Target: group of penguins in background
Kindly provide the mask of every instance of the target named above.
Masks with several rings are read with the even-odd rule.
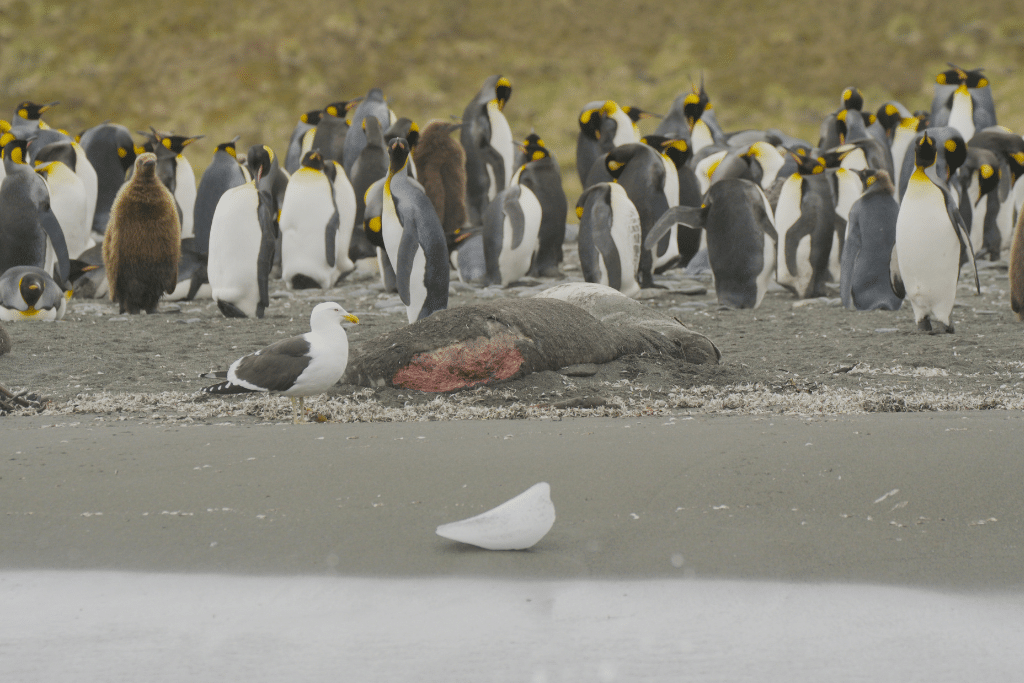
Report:
[[[227,317],[262,317],[269,302],[269,279],[279,275],[291,289],[329,288],[355,270],[358,259],[377,257],[385,291],[399,293],[411,323],[447,307],[452,268],[469,284],[506,286],[527,276],[560,277],[568,207],[558,163],[535,131],[518,144],[503,113],[513,90],[507,77],[489,77],[464,110],[461,122],[436,120],[423,127],[391,110],[381,89],[301,115],[282,160],[268,145],[255,144],[242,157],[234,140],[220,143],[199,182],[182,151],[199,138],[149,130],[140,146],[124,126],[105,122],[74,136],[46,125],[41,118],[54,104],[19,103],[11,122],[0,121],[0,320],[61,319],[70,295],[112,298],[124,313],[155,312],[159,301],[212,297]],[[840,108],[823,121],[817,146],[776,129],[723,132],[702,82],[677,97],[653,134],[641,136],[638,123],[653,114],[608,100],[586,103],[580,116],[575,163],[584,190],[577,201],[579,259],[584,278],[635,297],[666,269],[711,270],[719,303],[734,308],[757,308],[772,278],[801,298],[825,296],[827,282],[838,283],[843,304],[854,310],[897,309],[909,298],[919,330],[953,332],[951,313],[962,266],[981,258],[997,259],[1010,246],[1011,305],[1024,317],[1024,238],[1015,230],[1024,200],[1024,138],[997,125],[991,89],[982,71],[952,66],[938,76],[931,112],[914,112],[892,100],[870,114],[857,87],[843,90]]]

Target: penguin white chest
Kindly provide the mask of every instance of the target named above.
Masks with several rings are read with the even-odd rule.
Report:
[[[917,321],[929,315],[948,324],[955,297],[959,272],[960,242],[947,210],[943,193],[919,169],[911,178],[898,215],[896,230],[897,259],[907,298],[911,301]]]
[[[324,174],[314,169],[300,168],[292,177],[286,191],[280,217],[280,226],[282,241],[282,279],[289,283],[295,275],[304,275],[318,282],[320,287],[326,288],[333,284],[332,277],[336,268],[328,265],[326,253],[326,231],[336,211],[331,183]]]
[[[207,270],[212,296],[217,301],[231,302],[250,317],[255,316],[259,300],[258,261],[262,238],[262,232],[258,217],[258,195],[252,183],[229,189],[223,194],[216,208],[211,222]]]
[[[802,189],[803,179],[798,175],[794,175],[786,181],[780,194],[775,212],[775,222],[778,236],[777,255],[773,254],[773,259],[777,260],[777,282],[792,288],[802,297],[812,277],[812,269],[810,264],[811,234],[803,235],[795,246],[795,270],[791,270],[787,252],[791,248],[789,236],[790,231],[802,215]],[[766,238],[766,242],[771,242],[770,238]]]
[[[187,159],[180,154],[176,160],[176,176],[175,197],[182,211],[181,224],[181,238],[191,237],[194,233],[194,212],[197,195],[197,184],[194,171]]]
[[[612,220],[611,237],[619,255],[621,278],[620,291],[627,296],[635,296],[641,289],[636,279],[642,247],[642,230],[638,212],[623,188],[617,184],[611,184],[611,200]],[[602,262],[602,268],[607,279],[607,270]]]
[[[498,107],[496,101],[491,101],[487,106],[487,114],[490,127],[490,146],[497,151],[502,158],[504,166],[504,187],[497,187],[495,177],[491,175],[491,186],[487,197],[492,200],[496,194],[509,185],[513,174],[513,164],[515,152],[515,145],[512,132],[506,118]]]
[[[522,212],[523,225],[521,227],[521,235],[518,240],[512,217],[505,214],[502,230],[502,248],[499,254],[499,266],[503,285],[507,285],[525,276],[529,269],[538,247],[539,230],[542,210],[535,194],[526,186],[520,186],[519,205]]]

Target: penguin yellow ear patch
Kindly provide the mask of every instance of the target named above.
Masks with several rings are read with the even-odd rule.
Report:
[[[946,84],[946,77],[945,73],[939,73],[936,79],[937,84],[944,85]]]
[[[382,222],[380,217],[372,217],[367,223],[367,224],[371,231],[377,233],[381,232],[382,226]]]
[[[532,160],[536,161],[545,158],[545,156],[544,152],[540,151],[535,151],[532,155]]]
[[[989,85],[989,83],[986,78],[982,77],[978,82],[978,86],[977,87],[981,88]]]
[[[887,104],[885,107],[885,111],[888,116],[895,116],[898,111],[896,107],[892,104]]]
[[[613,160],[608,160],[607,163],[608,168],[613,171],[616,171],[622,168],[624,165],[623,163]]]
[[[1024,165],[1024,153],[1019,152],[1011,155],[1012,158],[1019,164]]]
[[[877,177],[872,175],[867,178],[865,184],[868,188],[869,187],[877,180]]]
[[[581,206],[577,206],[575,210],[578,219],[582,219],[583,213],[585,208]]]
[[[944,145],[945,149],[949,152],[955,152],[957,149],[957,142],[953,139],[948,139]]]
[[[144,154],[145,150],[142,146],[134,145],[134,151],[136,155]]]
[[[985,164],[980,167],[979,172],[983,178],[988,179],[992,177],[996,170],[989,164]]]
[[[169,138],[165,138],[160,141],[163,146],[168,149],[172,149],[172,142]]]
[[[842,93],[842,100],[845,102],[849,100],[852,96],[852,94],[853,94],[851,89],[847,88]]]

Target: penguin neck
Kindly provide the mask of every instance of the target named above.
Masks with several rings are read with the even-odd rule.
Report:
[[[973,103],[970,95],[965,88],[960,88],[954,93],[948,121],[947,125],[956,129],[961,133],[966,141],[973,137],[975,130],[973,119]]]
[[[712,132],[706,123],[699,119],[694,124],[691,134],[691,146],[694,154],[696,154],[704,148],[714,143]]]

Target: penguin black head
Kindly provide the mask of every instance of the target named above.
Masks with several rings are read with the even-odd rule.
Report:
[[[300,117],[300,122],[315,126],[320,122],[324,110],[313,110],[303,113]]]
[[[257,144],[252,146],[248,151],[247,156],[247,165],[251,173],[257,184],[259,183],[260,179],[265,177],[270,173],[274,158],[274,154],[270,146]]]
[[[538,149],[546,149],[545,143],[541,137],[533,131],[523,141],[521,148],[528,158],[532,156],[532,153]]]
[[[67,166],[72,170],[75,170],[77,155],[75,150],[70,142],[53,142],[43,147],[35,152],[33,160],[37,167],[48,162],[60,162]]]
[[[899,108],[894,104],[890,102],[881,106],[876,113],[876,117],[880,124],[886,132],[887,136],[891,138],[893,132],[900,122],[902,118]]]
[[[615,181],[620,177],[631,159],[636,155],[638,149],[642,150],[643,146],[636,144],[619,145],[606,155],[605,160],[606,169]]]
[[[861,178],[866,192],[870,191],[875,192],[884,192],[894,196],[895,188],[891,177],[886,170],[878,169],[865,169],[865,170],[856,171]]]
[[[862,93],[855,87],[847,87],[842,93],[842,108],[846,110],[853,109],[861,112],[864,100]]]
[[[920,168],[927,168],[935,164],[937,156],[937,152],[934,140],[925,132],[917,144],[915,151],[915,165]]]
[[[965,70],[951,63],[947,63],[951,68],[938,74],[936,82],[941,85],[947,85],[962,84],[971,89],[986,87],[989,83],[986,77],[982,74],[983,68],[979,68],[971,70]]]
[[[806,154],[790,151],[791,156],[797,164],[797,172],[801,175],[813,175],[823,173],[827,166],[827,161],[823,156],[814,157]]]
[[[319,150],[311,150],[304,155],[301,162],[301,166],[323,172],[324,168],[324,160]]]
[[[38,301],[44,292],[45,288],[45,283],[42,277],[38,274],[33,272],[28,272],[19,280],[19,291],[23,300],[30,308],[34,308],[34,304]]]
[[[857,148],[851,144],[844,144],[826,151],[819,158],[823,160],[826,168],[835,168],[839,167],[846,156]]]
[[[390,162],[389,167],[389,176],[393,176],[404,168],[410,153],[410,149],[408,141],[404,138],[399,137],[392,140],[388,146],[388,150]]]
[[[177,155],[181,154],[186,146],[206,136],[201,135],[192,137],[177,135],[162,135],[156,134],[160,137],[156,138],[161,146],[173,152]]]
[[[943,143],[944,151],[944,157],[947,167],[947,181],[966,160],[968,151],[967,144],[960,135],[953,135]]]
[[[707,95],[702,88],[700,92],[695,92],[688,94],[684,100],[684,115],[691,130],[695,124],[701,117],[705,111],[711,108]]]
[[[23,101],[16,106],[16,115],[24,119],[31,121],[35,121],[39,120],[42,114],[60,102],[53,102],[46,104],[37,104],[30,101]]]
[[[495,87],[495,97],[497,101],[498,109],[502,110],[510,98],[512,90],[510,80],[504,77],[500,77]]]
[[[999,186],[1000,178],[1000,170],[989,164],[982,164],[978,169],[979,185],[980,191],[978,200],[975,205],[976,207],[982,198]]]
[[[404,137],[409,143],[411,149],[414,151],[419,140],[420,134],[418,125],[407,117],[401,117],[384,132],[383,137],[385,144],[398,137]]]
[[[635,106],[629,105],[621,108],[635,125],[643,118],[663,118],[662,116],[645,111]]]
[[[17,139],[11,139],[3,148],[3,158],[11,160],[14,164],[22,164],[26,163],[27,155],[28,141]]]
[[[225,152],[232,156],[233,158],[237,156],[236,144],[240,138],[240,135],[236,135],[231,141],[219,144],[214,152]]]
[[[1016,180],[1024,175],[1024,152],[1017,152],[1007,155],[1008,164],[1010,168],[1012,180],[1016,183]]]
[[[590,109],[581,112],[579,119],[579,123],[581,134],[594,140],[600,140],[600,131],[603,115],[600,109]]]
[[[912,115],[920,121],[917,130],[924,130],[930,126],[930,112],[922,110],[916,110]]]
[[[836,129],[840,143],[840,144],[844,144],[848,133],[848,126],[846,121],[847,111],[849,110],[843,109],[838,112],[835,117]]]
[[[658,135],[648,135],[640,139],[642,143],[646,144],[667,157],[673,162],[674,166],[678,169],[685,165],[692,156],[692,150],[686,140],[678,139],[673,139]]]

